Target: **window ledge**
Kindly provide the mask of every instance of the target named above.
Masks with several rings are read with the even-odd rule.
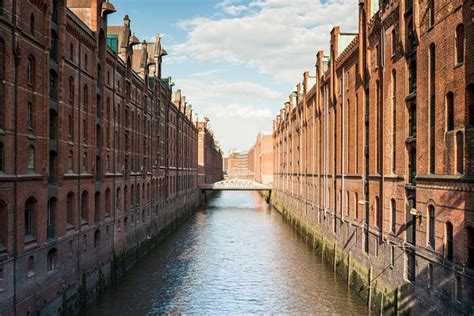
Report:
[[[460,67],[464,66],[464,61],[462,62],[457,63],[454,67],[454,69],[460,68]]]
[[[35,236],[31,235],[25,235],[24,240],[25,246],[25,250],[29,250],[37,247],[37,240]]]

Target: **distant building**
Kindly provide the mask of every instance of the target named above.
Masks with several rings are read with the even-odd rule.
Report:
[[[249,170],[249,160],[248,162],[249,153],[246,151],[239,152],[235,151],[230,153],[229,157],[227,159],[227,173],[229,178],[242,179],[253,179],[253,174]]]
[[[252,148],[252,160],[249,154],[249,165],[252,164],[252,169],[254,176],[254,180],[261,183],[267,184],[271,184],[273,181],[273,143],[272,134],[270,133],[261,132],[257,137],[255,145]]]
[[[223,161],[222,152],[217,143],[212,132],[208,127],[208,121],[196,122],[196,125],[199,131],[198,136],[198,183],[201,184],[206,183],[208,184],[217,182],[223,179]]]
[[[249,172],[254,178],[255,176],[255,146],[253,146],[249,149],[248,154],[248,166]]]

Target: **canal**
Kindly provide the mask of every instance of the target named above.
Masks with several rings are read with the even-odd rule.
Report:
[[[313,313],[336,314],[368,314],[367,309],[363,301],[334,276],[332,269],[326,266],[321,259],[295,232],[276,211],[272,210],[256,192],[222,192],[204,208],[196,213],[114,285],[106,290],[100,297],[83,311],[83,315],[140,315],[169,313],[226,314],[303,314]]]

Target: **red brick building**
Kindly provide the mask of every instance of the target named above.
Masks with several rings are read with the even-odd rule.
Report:
[[[98,289],[126,270],[137,258],[137,253],[146,252],[164,230],[180,220],[200,201],[197,187],[198,129],[193,123],[191,108],[179,99],[172,99],[172,81],[161,77],[162,56],[166,55],[158,36],[153,43],[140,42],[132,33],[130,18],[125,17],[123,26],[108,27],[107,16],[115,11],[111,3],[100,0],[1,0],[0,5],[0,313],[23,315],[37,311],[47,314],[58,313],[69,314],[77,311],[78,303],[90,302]]]
[[[313,235],[318,246],[335,252],[337,267],[372,305],[392,311],[473,313],[474,280],[474,4],[471,0],[437,1],[388,0],[359,0],[359,30],[354,33],[345,33],[338,26],[332,30],[329,54],[320,51],[317,55],[315,72],[307,73],[276,118],[273,131],[275,175],[272,198],[275,205],[294,218]]]
[[[223,157],[222,152],[215,138],[214,133],[209,129],[207,120],[201,122],[197,121],[196,125],[198,129],[198,184],[210,184],[221,181],[223,178]]]
[[[257,137],[255,144],[249,152],[249,162],[249,166],[252,165],[253,169],[250,170],[254,172],[254,180],[260,183],[267,184],[271,184],[273,181],[273,138],[271,133],[260,132]],[[250,153],[252,151],[252,156]]]

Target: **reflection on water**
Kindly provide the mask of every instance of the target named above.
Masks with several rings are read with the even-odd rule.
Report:
[[[84,311],[86,315],[140,315],[176,312],[210,314],[275,313],[283,314],[308,313],[366,314],[367,310],[361,299],[345,287],[321,261],[320,257],[307,246],[284,221],[278,213],[270,209],[265,202],[257,193],[245,192],[223,192],[203,209],[199,211],[134,268],[113,287],[108,289],[101,297]]]

